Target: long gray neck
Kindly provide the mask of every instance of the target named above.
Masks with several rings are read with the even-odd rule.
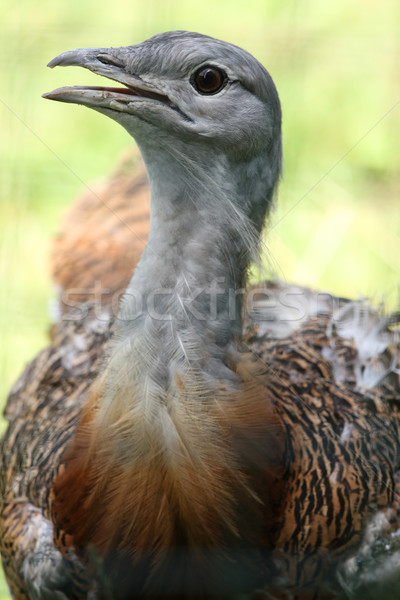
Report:
[[[175,157],[157,150],[144,152],[151,188],[151,219],[148,243],[123,300],[118,319],[118,335],[122,338],[140,334],[146,336],[150,348],[149,337],[157,337],[154,350],[165,357],[182,352],[182,357],[201,368],[218,358],[222,359],[231,343],[241,332],[241,307],[247,267],[256,249],[261,222],[256,224],[243,215],[243,208],[254,190],[243,184],[243,165],[229,165],[226,158],[221,156],[194,161],[186,156]]]

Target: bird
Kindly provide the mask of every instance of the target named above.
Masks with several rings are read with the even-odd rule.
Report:
[[[150,222],[146,246],[129,256],[119,257],[130,244],[125,230],[120,245],[109,242],[112,230],[123,230],[138,207],[108,216],[108,225],[98,221],[87,203],[84,207],[91,243],[92,261],[73,253],[72,270],[84,272],[71,280],[62,263],[81,235],[70,218],[56,245],[52,263],[63,291],[62,316],[54,327],[51,343],[29,364],[10,392],[5,411],[8,427],[0,445],[1,473],[0,551],[12,598],[16,599],[241,598],[287,599],[394,598],[400,594],[400,469],[399,446],[400,355],[399,312],[388,315],[368,304],[276,280],[249,285],[249,265],[259,262],[261,231],[274,202],[281,171],[282,152],[280,99],[270,74],[254,57],[237,46],[195,32],[176,31],[159,34],[137,45],[115,48],[85,48],[65,52],[49,62],[49,66],[80,66],[118,83],[118,87],[94,86],[63,87],[43,95],[48,99],[87,106],[115,120],[133,136],[143,157],[150,187]],[[103,271],[111,291],[126,286],[115,315],[108,294],[96,299],[84,293],[70,302],[67,287],[83,288]],[[131,196],[144,191],[137,185]]]

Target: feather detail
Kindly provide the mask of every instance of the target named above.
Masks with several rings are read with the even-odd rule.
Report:
[[[266,401],[264,390],[248,378],[238,393],[223,389],[200,402],[185,398],[185,381],[182,377],[182,395],[170,408],[159,406],[160,431],[148,431],[150,425],[145,419],[132,423],[129,416],[117,412],[115,420],[104,429],[96,423],[102,393],[93,389],[76,432],[62,458],[63,467],[53,486],[52,512],[58,528],[58,537],[68,536],[70,545],[80,549],[93,546],[102,558],[106,572],[114,578],[116,573],[128,588],[139,585],[137,571],[143,562],[152,564],[147,581],[141,584],[152,590],[157,576],[172,560],[177,561],[174,568],[183,570],[181,580],[189,586],[200,585],[200,581],[187,581],[194,575],[193,562],[210,562],[211,555],[219,567],[210,570],[210,581],[202,582],[201,586],[217,585],[221,560],[236,563],[238,556],[247,557],[241,571],[251,572],[254,581],[262,553],[273,549],[274,527],[265,535],[262,513],[277,506],[282,484],[283,427],[274,406]],[[132,438],[132,448],[119,453],[114,441],[128,437]],[[130,576],[122,575],[121,564],[126,568],[126,559],[131,563]],[[138,452],[137,436],[140,431],[146,435]],[[250,361],[238,366],[238,370],[249,372]],[[184,556],[176,557],[185,548]]]

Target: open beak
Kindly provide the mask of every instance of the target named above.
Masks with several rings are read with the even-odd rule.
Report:
[[[80,104],[95,108],[109,108],[118,110],[130,103],[135,98],[145,98],[162,102],[171,106],[171,100],[165,95],[160,93],[150,84],[145,82],[137,75],[133,75],[126,70],[126,63],[124,59],[128,48],[105,49],[101,48],[85,48],[65,52],[61,54],[47,64],[51,68],[58,66],[80,66],[86,68],[95,73],[122,84],[124,87],[82,86],[63,87],[42,95],[45,98],[64,102]],[[128,49],[132,53],[133,47]]]

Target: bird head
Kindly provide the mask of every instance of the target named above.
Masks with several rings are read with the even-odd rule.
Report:
[[[48,66],[80,66],[119,83],[122,87],[90,86],[63,87],[43,95],[49,99],[88,106],[120,123],[136,140],[143,154],[151,181],[151,163],[156,163],[155,171],[168,171],[165,166],[165,153],[181,156],[193,165],[201,165],[202,173],[217,179],[215,188],[229,186],[233,178],[239,195],[245,199],[244,213],[252,219],[259,231],[279,176],[281,161],[281,113],[279,99],[274,83],[265,68],[247,52],[231,44],[196,33],[176,31],[159,34],[137,45],[115,48],[86,48],[64,52],[52,60]],[[257,208],[251,207],[249,197],[258,197]],[[237,175],[230,175],[236,169]]]
[[[231,44],[196,33],[176,31],[157,35],[139,44],[120,48],[87,48],[64,52],[52,60],[48,66],[79,66],[120,83],[124,87],[86,86],[64,87],[43,95],[48,99],[85,105],[107,115],[123,125],[140,142],[142,137],[154,137],[154,127],[157,131],[156,140],[177,137],[197,146],[205,145],[233,157],[250,156],[267,148],[272,148],[277,170],[280,165],[280,126],[281,118],[279,98],[272,79],[264,67],[247,52]]]

